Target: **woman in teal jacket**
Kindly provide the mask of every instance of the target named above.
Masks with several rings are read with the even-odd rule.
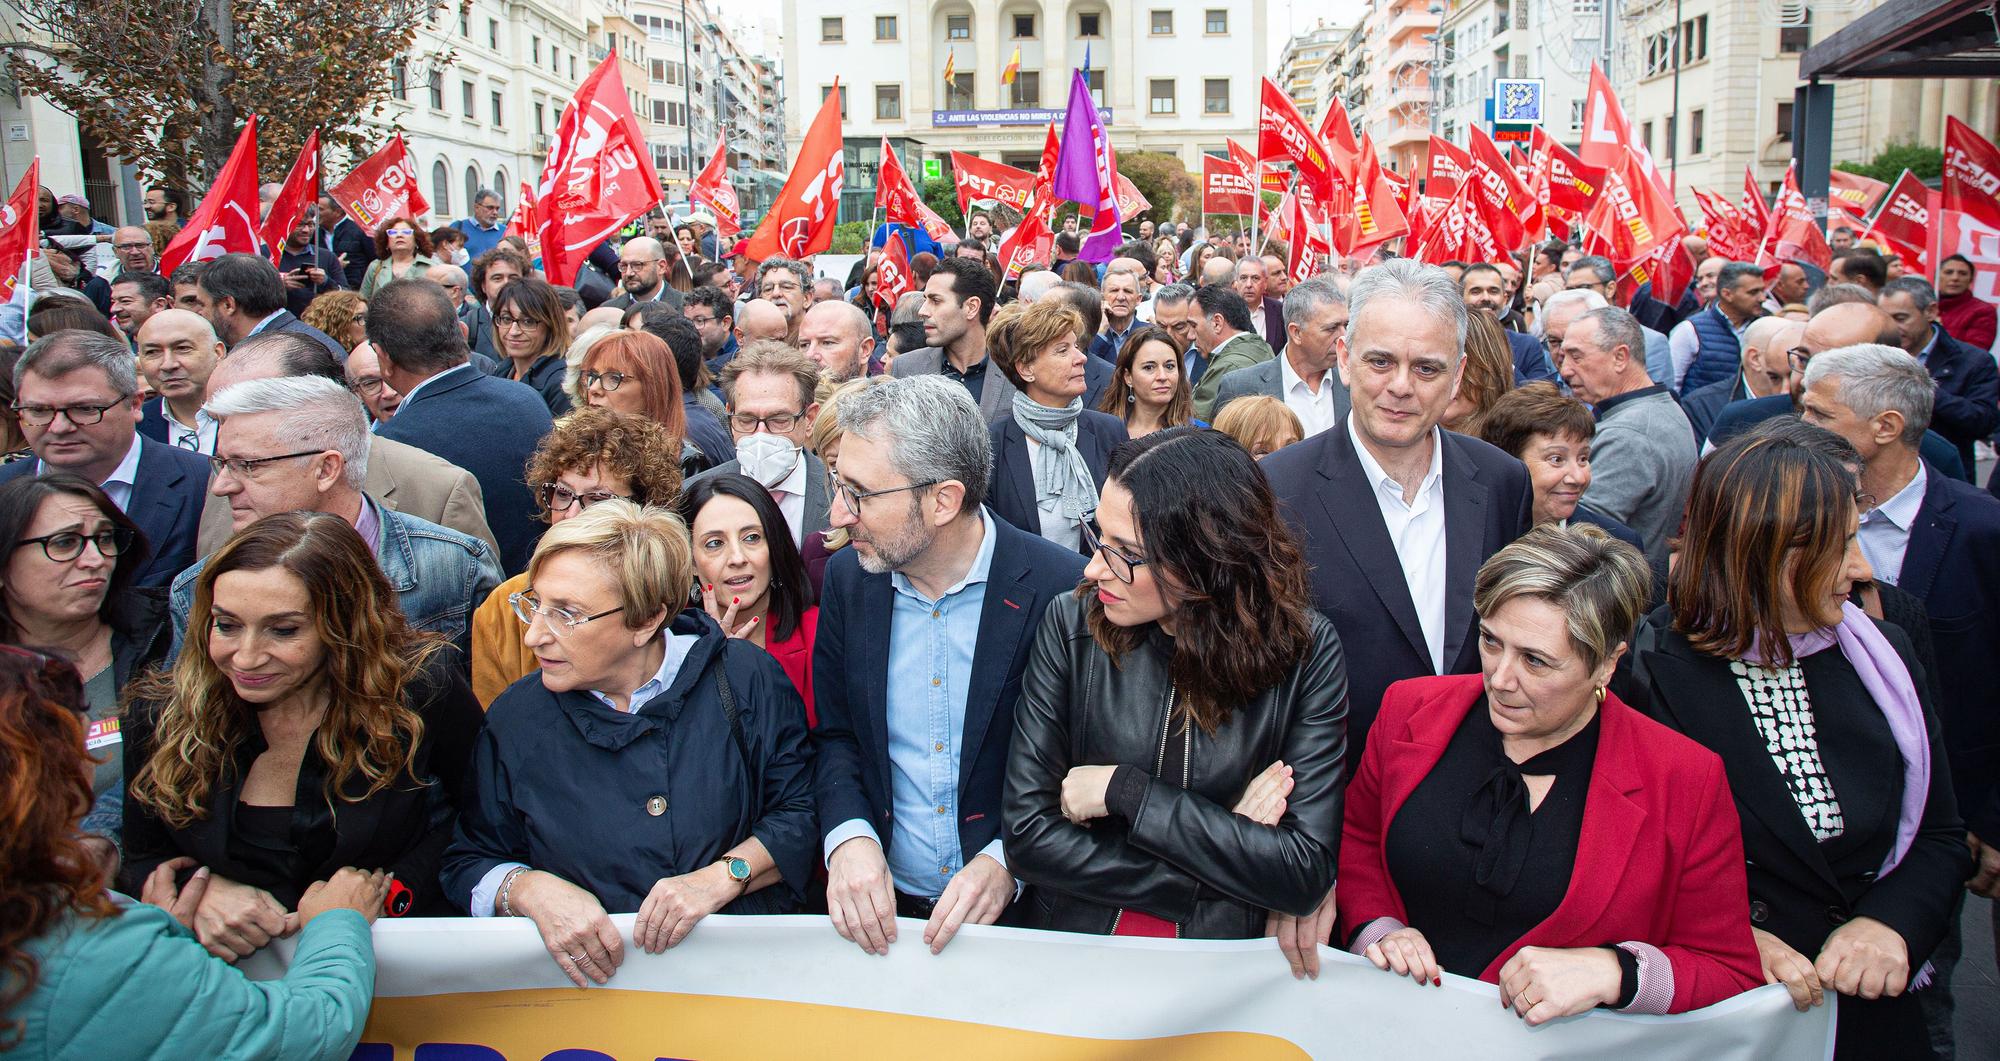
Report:
[[[297,907],[298,947],[286,977],[255,983],[230,964],[206,952],[187,926],[209,880],[201,869],[179,888],[174,879],[192,860],[164,863],[146,882],[142,904],[106,892],[103,869],[79,845],[78,825],[90,805],[90,763],[83,746],[83,685],[75,669],[61,659],[0,645],[0,777],[19,780],[0,790],[0,819],[23,826],[0,831],[0,907],[9,913],[0,927],[0,1053],[23,1060],[182,1057],[340,1061],[348,1057],[359,1040],[373,992],[374,960],[369,926],[386,899],[388,876],[345,868],[304,896]]]

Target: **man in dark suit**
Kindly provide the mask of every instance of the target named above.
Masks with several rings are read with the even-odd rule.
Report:
[[[378,436],[421,448],[471,473],[479,482],[491,531],[499,544],[501,565],[508,575],[525,569],[541,530],[531,489],[523,478],[526,461],[553,424],[547,405],[536,391],[524,384],[483,373],[468,361],[469,352],[449,298],[440,286],[426,280],[404,279],[383,286],[371,299],[366,335],[379,355],[382,380],[404,396],[395,416],[379,428]]]
[[[1232,287],[1243,299],[1250,312],[1254,333],[1271,347],[1274,353],[1282,353],[1288,340],[1281,304],[1277,298],[1267,298],[1268,275],[1263,260],[1258,257],[1245,257],[1236,263]]]
[[[1974,467],[1974,442],[1991,437],[2000,425],[2000,372],[1990,351],[1957,340],[1939,324],[1937,291],[1920,276],[1906,276],[1887,283],[1881,290],[1877,306],[1897,325],[1901,347],[1926,367],[1937,386],[1931,427],[1958,448],[1961,460],[1967,469]]]
[[[826,572],[813,665],[817,711],[815,778],[828,871],[827,902],[835,930],[870,953],[883,953],[895,939],[897,915],[927,919],[923,941],[936,953],[963,924],[993,924],[1016,897],[1001,840],[1001,798],[1019,684],[1041,616],[1052,599],[1075,589],[1084,568],[1084,558],[1007,524],[982,507],[991,460],[986,427],[965,388],[934,373],[881,383],[843,399],[840,479],[832,522],[849,533],[852,546],[837,553]]]
[[[324,245],[335,253],[348,289],[359,290],[368,266],[376,257],[373,236],[347,216],[344,210],[329,196],[322,196],[318,205],[320,237]]]
[[[1261,465],[1304,547],[1317,607],[1335,624],[1348,659],[1350,770],[1357,762],[1387,686],[1408,677],[1478,671],[1480,662],[1472,600],[1473,577],[1485,560],[1531,526],[1532,489],[1522,462],[1483,442],[1444,431],[1437,426],[1453,396],[1468,315],[1457,286],[1442,268],[1398,258],[1360,271],[1348,291],[1349,327],[1339,349],[1339,369],[1353,400],[1346,423],[1269,455]]]
[[[1787,393],[1790,381],[1789,350],[1802,342],[1804,324],[1781,317],[1767,315],[1752,322],[1740,336],[1741,355],[1739,371],[1729,378],[1685,391],[1680,397],[1680,404],[1695,431],[1698,442],[1706,439],[1718,415],[1724,407],[1739,401]]]
[[[1315,277],[1292,287],[1283,300],[1288,340],[1278,357],[1230,373],[1218,383],[1214,412],[1218,414],[1235,398],[1259,394],[1279,398],[1299,417],[1305,438],[1336,426],[1351,409],[1351,398],[1337,371],[1338,343],[1348,324],[1347,298],[1329,278]]]
[[[1461,295],[1469,309],[1486,309],[1501,321],[1509,305],[1505,277],[1496,266],[1486,263],[1475,263],[1464,268],[1460,280]],[[1503,328],[1513,361],[1515,386],[1538,380],[1554,381],[1557,377],[1541,342],[1531,336]]]
[[[723,369],[719,382],[730,413],[728,424],[734,445],[726,461],[692,478],[696,480],[723,474],[745,474],[766,488],[790,525],[792,540],[803,548],[807,534],[828,529],[830,496],[827,467],[807,447],[819,407],[814,400],[819,366],[793,346],[774,340],[759,340],[747,344]]]
[[[198,523],[209,478],[209,462],[201,455],[138,435],[137,375],[134,356],[122,341],[92,332],[66,329],[41,338],[22,353],[16,369],[19,385],[17,403],[22,429],[36,457],[0,467],[0,483],[52,471],[69,472],[98,485],[139,527],[151,549],[133,584],[163,587],[194,560]]]
[[[207,318],[226,344],[233,346],[252,335],[267,331],[291,331],[310,336],[327,348],[340,361],[345,362],[347,348],[317,329],[301,321],[286,308],[286,291],[281,275],[268,259],[259,255],[233,253],[203,263],[196,289],[197,311]]]

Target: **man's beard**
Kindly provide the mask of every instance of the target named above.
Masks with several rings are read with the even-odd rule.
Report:
[[[886,539],[860,538],[872,547],[871,551],[857,551],[857,559],[864,570],[875,575],[904,569],[927,551],[936,539],[921,520],[921,504],[913,499],[905,528],[893,537]],[[850,540],[856,539],[850,530]]]

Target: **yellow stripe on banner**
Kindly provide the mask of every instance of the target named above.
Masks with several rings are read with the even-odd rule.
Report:
[[[1024,1031],[973,1023],[816,1004],[674,993],[597,989],[522,990],[375,999],[362,1043],[394,1045],[396,1061],[413,1061],[417,1046],[428,1043],[486,1046],[510,1061],[538,1061],[561,1050],[592,1050],[622,1061],[674,1058],[725,1061],[794,1057],[876,1059],[897,1056],[949,1057],[956,1061],[1032,1057],[1040,1061],[1100,1061],[1119,1058],[1175,1061],[1296,1061],[1310,1055],[1281,1038],[1249,1032],[1217,1032],[1134,1040],[1111,1040]]]

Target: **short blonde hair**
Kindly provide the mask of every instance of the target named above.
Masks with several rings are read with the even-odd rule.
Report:
[[[1254,453],[1261,443],[1268,453],[1279,448],[1278,442],[1289,431],[1294,441],[1302,440],[1304,435],[1303,425],[1296,414],[1281,399],[1267,395],[1253,395],[1233,399],[1216,414],[1212,426],[1233,438],[1247,450]]]
[[[530,588],[550,557],[571,550],[581,550],[611,574],[618,587],[623,620],[628,629],[640,629],[665,610],[669,618],[681,610],[688,598],[695,576],[689,532],[684,522],[671,508],[612,499],[596,503],[582,513],[548,528],[538,544],[528,567]]]
[[[1563,610],[1570,639],[1591,670],[1613,657],[1621,643],[1628,642],[1647,606],[1652,586],[1651,569],[1642,554],[1630,545],[1612,538],[1596,526],[1577,524],[1564,528],[1551,523],[1537,527],[1497,552],[1479,569],[1475,581],[1474,606],[1481,619],[1490,616],[1508,601],[1524,597],[1545,600]]]
[[[1085,324],[1083,316],[1064,301],[1049,297],[1016,310],[1017,303],[1002,308],[994,314],[987,327],[988,356],[1016,388],[1024,387],[1018,368],[1034,360],[1043,350],[1067,336],[1079,344],[1087,344],[1091,337],[1084,335]]]

